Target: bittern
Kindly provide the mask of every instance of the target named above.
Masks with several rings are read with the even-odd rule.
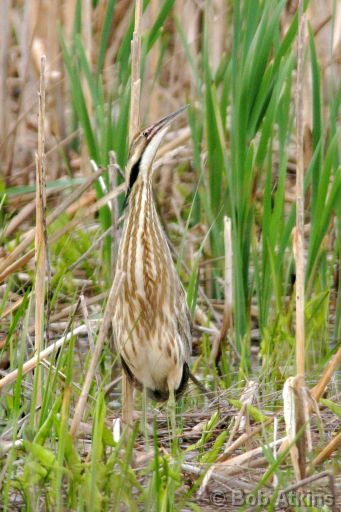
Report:
[[[113,326],[116,349],[120,355],[123,368],[122,405],[122,418],[125,423],[131,423],[133,396],[133,386],[141,390],[145,390],[148,396],[157,401],[167,401],[173,408],[172,429],[175,423],[175,400],[185,389],[189,376],[189,361],[192,347],[190,314],[187,307],[185,293],[176,271],[166,237],[160,222],[154,202],[152,186],[153,162],[159,146],[167,131],[171,122],[187,108],[183,107],[140,132],[134,137],[130,146],[126,174],[125,220],[117,258],[117,270],[125,273],[125,280],[120,289],[113,321]]]

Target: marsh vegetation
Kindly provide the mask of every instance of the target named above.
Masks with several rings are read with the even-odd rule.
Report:
[[[341,505],[340,428],[341,295],[339,273],[341,243],[340,102],[341,2],[306,1],[302,80],[303,104],[297,109],[297,69],[298,1],[145,0],[141,27],[141,52],[139,60],[141,83],[140,122],[143,127],[189,102],[188,113],[173,126],[159,151],[155,166],[154,189],[158,208],[187,297],[194,325],[192,371],[206,388],[205,394],[192,383],[177,408],[179,456],[172,457],[167,409],[151,402],[147,414],[147,435],[138,429],[117,439],[112,421],[120,415],[121,367],[108,333],[79,425],[70,432],[72,419],[96,345],[111,284],[124,212],[124,170],[127,159],[131,89],[131,44],[134,28],[134,2],[127,0],[77,0],[58,2],[15,0],[1,3],[0,36],[0,222],[0,510],[20,510],[240,510],[241,506],[273,510],[282,490],[293,491],[297,476],[285,438],[282,390],[287,379],[296,374],[295,253],[297,144],[296,123],[298,114],[303,122],[305,321],[305,385],[319,404],[319,415],[310,403],[311,415],[305,463],[309,478],[320,477],[300,489],[314,491],[319,501],[310,510],[336,510]],[[34,359],[37,349],[47,350],[46,357]],[[141,413],[141,396],[136,394],[135,410]],[[303,510],[304,504],[293,501],[293,510]]]

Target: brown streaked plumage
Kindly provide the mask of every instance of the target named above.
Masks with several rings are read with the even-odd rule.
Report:
[[[137,388],[145,388],[150,396],[156,400],[166,400],[180,394],[187,385],[189,374],[188,367],[192,345],[189,312],[186,303],[185,294],[176,271],[162,226],[158,217],[153,198],[152,185],[152,165],[158,148],[172,120],[185,110],[185,106],[173,114],[167,116],[135,136],[130,147],[127,168],[126,213],[122,237],[118,251],[117,270],[124,272],[126,277],[118,298],[118,303],[113,320],[116,348],[121,357],[123,368],[130,382]]]

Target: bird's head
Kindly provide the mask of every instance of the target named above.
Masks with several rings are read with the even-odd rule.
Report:
[[[135,135],[131,143],[129,150],[128,161],[126,169],[127,177],[127,190],[126,197],[127,199],[137,180],[150,180],[152,173],[152,165],[159,146],[168,129],[171,122],[187,109],[187,105],[186,105],[159,120]]]

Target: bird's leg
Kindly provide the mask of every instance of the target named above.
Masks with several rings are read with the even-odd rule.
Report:
[[[133,387],[128,377],[124,371],[122,373],[122,421],[126,426],[131,427],[132,425],[133,403]]]
[[[176,403],[175,399],[174,388],[170,388],[169,391],[168,407],[170,416],[171,427],[172,439],[172,450],[173,454],[177,454],[178,450],[177,436],[176,425]]]
[[[145,386],[143,387],[142,402],[142,420],[141,429],[143,433],[145,440],[145,448],[147,452],[149,449],[148,425],[147,423],[148,403],[147,390]]]

